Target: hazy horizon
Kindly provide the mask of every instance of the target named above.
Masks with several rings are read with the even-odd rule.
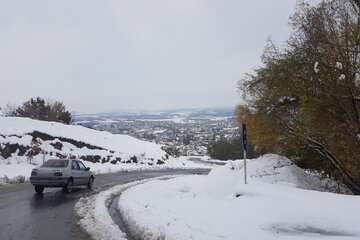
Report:
[[[232,0],[218,2],[205,0],[193,1],[172,0],[136,1],[107,0],[101,1],[88,0],[22,1],[0,1],[0,27],[1,31],[0,46],[0,78],[3,91],[0,97],[0,107],[8,103],[18,105],[32,97],[49,98],[63,102],[70,112],[93,113],[138,109],[162,109],[236,106],[240,100],[237,88],[237,82],[261,64],[260,57],[266,42],[269,37],[278,43],[284,42],[289,35],[288,17],[294,12],[296,0],[276,0],[272,1],[258,0],[248,2]]]
[[[208,107],[184,107],[166,108],[160,109],[162,108],[156,109],[121,109],[103,112],[95,112],[91,113],[81,112],[72,111],[73,114],[86,115],[98,115],[102,114],[106,115],[106,114],[127,113],[135,113],[139,112],[148,113],[171,112],[182,111],[191,111],[212,110],[218,110],[233,109],[235,113],[236,107],[237,106],[216,106],[212,107],[210,106]]]

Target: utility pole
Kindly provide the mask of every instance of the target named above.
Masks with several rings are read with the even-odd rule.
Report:
[[[244,162],[244,183],[247,184],[247,177],[246,160],[247,145],[247,141],[246,124],[244,123],[242,123],[242,128],[243,142],[243,146]]]

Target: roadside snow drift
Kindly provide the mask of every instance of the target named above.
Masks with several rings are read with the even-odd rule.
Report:
[[[322,191],[340,189],[332,180],[320,180],[317,176],[309,174],[291,164],[288,159],[274,155],[267,155],[248,163],[249,184],[245,185],[243,179],[243,163],[239,161],[230,163],[223,167],[213,169],[208,176],[189,176],[163,181],[153,181],[130,188],[121,195],[118,206],[132,234],[138,239],[162,239],[183,240],[192,239],[201,240],[220,239],[247,240],[280,239],[360,239],[360,197],[356,196],[314,191],[318,190]],[[340,187],[344,193],[348,190]]]
[[[130,187],[147,182],[149,179],[142,180],[136,181],[121,185],[118,185],[103,191],[99,190],[96,194],[93,194],[89,196],[83,197],[76,203],[75,208],[75,213],[79,219],[79,224],[93,239],[100,240],[106,239],[109,240],[126,240],[127,238],[126,233],[122,232],[119,227],[115,223],[109,213],[109,208],[114,198]],[[164,176],[152,178],[153,179],[168,179],[174,177],[174,175],[170,176]]]

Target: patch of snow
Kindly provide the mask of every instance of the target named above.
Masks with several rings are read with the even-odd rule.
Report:
[[[249,107],[249,110],[250,114],[254,115],[258,113],[258,109],[253,107]]]
[[[167,131],[166,129],[161,129],[163,130],[154,130],[153,133],[156,134],[161,134]]]
[[[233,117],[210,117],[207,119],[214,121],[221,121],[226,120],[231,118]]]
[[[314,72],[317,73],[320,71],[318,67],[319,66],[319,62],[317,62],[319,61],[315,62],[314,67]]]
[[[29,180],[30,175],[32,170],[35,166],[31,164],[28,164],[25,163],[21,164],[4,164],[0,165],[0,185],[15,182],[13,183],[19,182],[16,180],[20,178],[18,177],[23,177],[25,181]]]
[[[343,69],[343,67],[342,63],[338,62],[336,62],[335,67],[341,70]]]
[[[141,121],[156,122],[172,122],[181,124],[182,123],[186,123],[185,118],[180,117],[176,118],[174,116],[174,118],[158,119],[140,119],[137,121]]]
[[[359,73],[356,73],[354,81],[354,83],[356,87],[360,87],[360,77]]]
[[[346,78],[345,74],[341,74],[338,79],[340,80],[344,80]]]
[[[291,102],[296,101],[296,98],[285,96],[283,97],[281,97],[278,102],[281,103],[287,102]]]

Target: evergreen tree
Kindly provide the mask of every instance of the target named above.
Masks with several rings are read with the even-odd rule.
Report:
[[[46,101],[39,97],[35,98],[32,98],[28,101],[25,102],[15,110],[15,115],[21,117],[26,117],[46,121],[52,121],[61,122],[66,124],[70,124],[72,119],[70,112],[67,111],[63,103],[56,101],[50,100]]]

